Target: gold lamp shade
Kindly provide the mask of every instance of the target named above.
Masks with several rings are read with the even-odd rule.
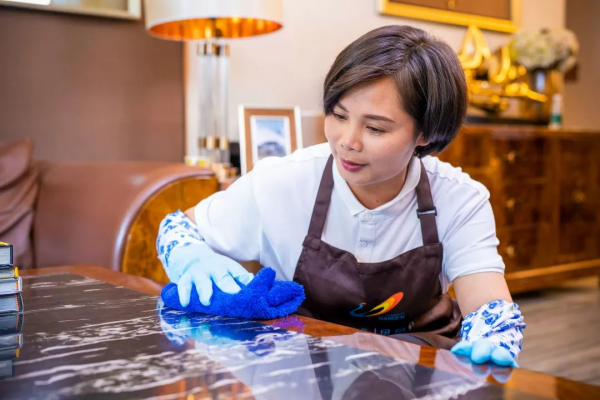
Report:
[[[283,13],[281,0],[145,0],[145,12],[146,28],[150,34],[159,38],[179,41],[224,38],[242,38],[270,33],[282,28]]]

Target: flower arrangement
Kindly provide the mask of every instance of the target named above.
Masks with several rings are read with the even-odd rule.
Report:
[[[522,65],[529,70],[544,69],[557,70],[563,73],[567,72],[575,65],[577,56],[579,49],[579,43],[575,35],[572,31],[562,28],[545,29],[537,31],[532,31],[526,30],[516,33],[513,37],[509,45],[510,53],[513,60]]]

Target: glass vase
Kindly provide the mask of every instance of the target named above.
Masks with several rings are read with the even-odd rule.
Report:
[[[552,96],[557,93],[562,93],[563,87],[563,82],[564,78],[562,73],[556,70],[546,69],[535,69],[527,72],[526,80],[531,90],[547,96],[547,100],[543,103],[535,101],[521,101],[521,112],[522,116],[534,122],[544,124],[548,123],[551,115]]]

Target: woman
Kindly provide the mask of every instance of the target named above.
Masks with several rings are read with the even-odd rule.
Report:
[[[467,175],[429,155],[441,152],[452,142],[463,122],[467,107],[467,92],[463,69],[451,47],[418,29],[406,26],[388,26],[371,31],[348,46],[338,55],[324,82],[325,134],[329,143],[300,150],[287,157],[264,159],[225,191],[214,194],[189,210],[169,215],[162,223],[156,247],[170,280],[177,283],[181,304],[189,304],[192,285],[196,286],[202,304],[209,305],[213,283],[227,294],[241,290],[237,282],[247,284],[253,277],[237,261],[256,260],[275,269],[279,279],[298,281],[304,286],[307,298],[298,313],[387,335],[422,332],[456,338],[460,329],[461,341],[452,349],[478,363],[492,361],[501,365],[514,365],[521,347],[524,324],[518,306],[513,303],[503,276],[504,265],[497,251],[498,241],[487,189]],[[452,283],[458,304],[445,293]]]

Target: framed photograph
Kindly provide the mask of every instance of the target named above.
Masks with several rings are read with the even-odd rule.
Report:
[[[380,14],[403,17],[464,26],[474,25],[482,29],[512,33],[520,28],[521,6],[521,0],[496,0],[492,1],[470,0],[378,0],[378,6]]]
[[[289,155],[297,149],[302,148],[301,120],[299,107],[285,108],[267,108],[255,107],[240,105],[239,111],[240,152],[241,160],[241,173],[244,174],[252,170],[254,164],[263,158],[271,156],[282,157]]]
[[[104,17],[137,20],[141,18],[141,0],[0,0],[0,5],[7,6],[36,9],[40,10],[60,12],[90,15]]]

